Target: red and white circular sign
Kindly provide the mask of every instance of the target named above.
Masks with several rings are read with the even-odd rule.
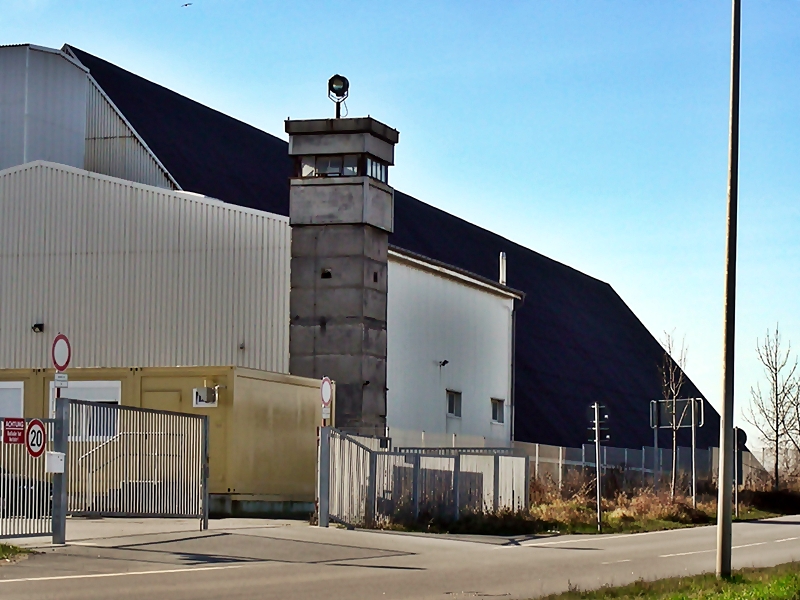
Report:
[[[67,337],[63,334],[59,333],[54,339],[52,347],[52,357],[53,363],[57,371],[62,372],[66,370],[71,360],[71,346]]]
[[[320,388],[322,405],[324,407],[329,407],[331,402],[332,396],[332,384],[331,379],[327,377],[323,377]]]
[[[46,430],[43,422],[37,419],[33,419],[28,424],[25,436],[25,444],[28,452],[32,457],[37,458],[41,456],[45,451],[47,440]]]

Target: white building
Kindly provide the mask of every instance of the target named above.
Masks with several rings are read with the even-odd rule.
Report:
[[[399,249],[390,251],[388,309],[388,379],[387,424],[395,445],[451,446],[504,446],[511,440],[512,410],[512,374],[513,328],[515,301],[521,300],[520,295],[498,284]]]

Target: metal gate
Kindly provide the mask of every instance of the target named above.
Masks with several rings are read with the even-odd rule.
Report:
[[[376,440],[348,434],[332,428],[321,428],[319,463],[319,524],[326,527],[329,520],[355,527],[371,527],[382,523],[415,522],[421,517],[457,520],[461,514],[525,510],[529,504],[529,459],[524,456],[515,456],[510,448],[400,448],[393,450],[380,447]]]
[[[48,536],[52,534],[52,476],[45,473],[45,455],[35,458],[29,454],[24,443],[5,444],[0,435],[0,539],[37,536]],[[45,450],[52,450],[54,435],[54,420],[42,419],[46,429],[48,442]],[[26,418],[26,427],[31,420]]]
[[[67,512],[75,516],[144,517],[168,517],[197,518],[201,520],[201,528],[206,529],[208,521],[208,422],[205,416],[131,407],[89,401],[69,400]]]

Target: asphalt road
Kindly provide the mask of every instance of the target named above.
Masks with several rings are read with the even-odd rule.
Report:
[[[547,538],[491,538],[420,535],[314,528],[298,522],[234,520],[213,521],[211,530],[199,533],[194,522],[114,520],[69,522],[69,545],[59,548],[46,548],[24,560],[0,567],[0,596],[3,600],[56,598],[66,600],[166,598],[172,600],[218,598],[318,598],[445,599],[483,597],[529,598],[574,587],[589,588],[714,570],[715,527],[706,527],[630,535],[566,536]],[[800,516],[734,525],[734,567],[775,565],[800,558]]]

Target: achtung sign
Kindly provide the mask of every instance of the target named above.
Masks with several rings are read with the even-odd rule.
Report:
[[[3,424],[3,444],[21,444],[25,443],[25,435],[26,427],[25,420],[21,418],[5,418]]]

